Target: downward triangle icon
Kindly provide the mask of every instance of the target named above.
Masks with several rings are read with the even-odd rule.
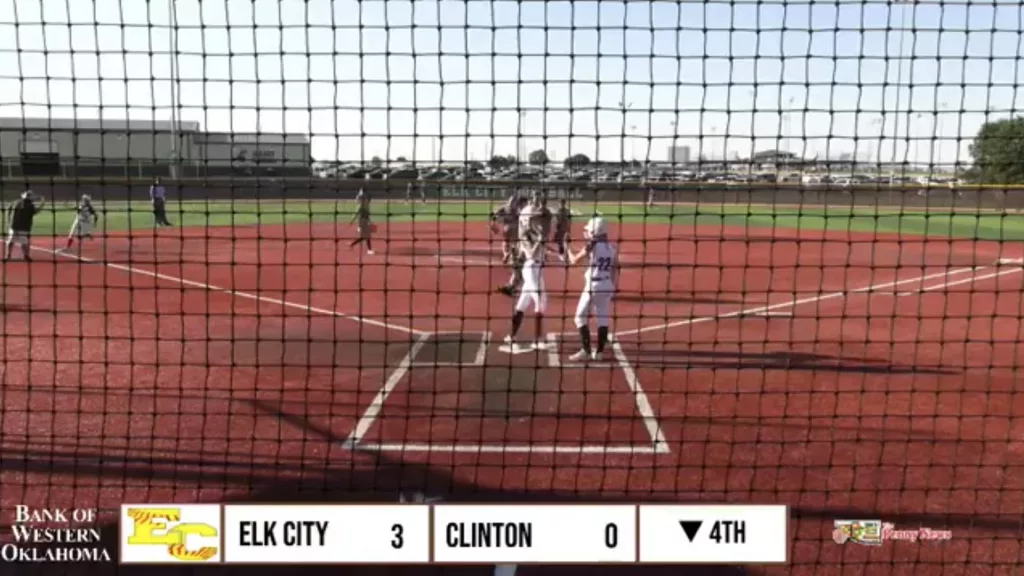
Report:
[[[689,542],[693,542],[698,533],[703,522],[700,520],[680,520],[679,524],[688,538]]]

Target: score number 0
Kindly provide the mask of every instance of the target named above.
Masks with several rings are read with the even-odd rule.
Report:
[[[618,533],[617,524],[613,523],[608,523],[605,528],[605,544],[607,548],[616,548],[618,543]]]

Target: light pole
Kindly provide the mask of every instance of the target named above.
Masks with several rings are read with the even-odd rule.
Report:
[[[784,123],[783,128],[783,151],[788,153],[790,144],[791,134],[792,108],[795,101],[795,97],[790,97],[787,102],[787,106],[783,114]]]
[[[173,180],[178,178],[177,162],[178,158],[178,103],[177,92],[178,88],[177,81],[177,32],[175,0],[167,0],[168,5],[170,63],[170,80],[171,88],[170,92],[171,104],[171,155],[170,176]]]
[[[913,164],[915,168],[918,168],[920,164],[920,142],[921,138],[918,136],[913,136],[914,142],[914,147]],[[918,126],[920,126],[920,121],[924,115],[919,112],[914,115],[915,123]],[[910,131],[908,128],[908,137],[910,137]]]
[[[897,143],[899,136],[899,115],[902,84],[904,45],[905,40],[906,16],[906,0],[895,0],[900,7],[900,24],[898,32],[899,40],[899,51],[897,57],[897,74],[894,116],[892,163],[891,169],[894,173],[897,159]],[[895,173],[890,176],[890,187],[894,184]]]
[[[936,120],[935,139],[931,147],[931,166],[942,166],[941,156],[943,139],[943,122],[944,114],[948,107],[948,103],[944,102],[940,102]]]
[[[717,134],[717,126],[710,126],[710,130],[712,134],[711,143],[712,141],[712,156],[710,160],[715,161],[714,150],[716,148]],[[722,160],[725,159],[723,154]]]
[[[748,165],[748,172],[752,172],[754,168],[753,162],[754,156],[756,153],[756,141],[755,137],[756,129],[756,93],[755,89],[751,89],[747,91],[751,99],[751,127],[750,134],[751,140],[750,144],[749,157],[751,161]],[[778,165],[774,168],[778,171]]]
[[[876,175],[880,176],[882,171],[881,164],[882,143],[884,139],[884,114],[882,117],[876,118],[871,121],[871,126],[879,126],[879,131],[878,140],[875,153]]]
[[[632,107],[633,104],[630,102],[625,102],[624,100],[619,102],[619,106],[622,111],[623,129],[624,137],[625,135],[625,123],[628,116],[628,112]],[[623,142],[622,150],[622,154],[625,155],[625,146]],[[630,166],[632,169],[632,157],[630,160]],[[630,142],[631,148],[632,146],[632,140],[630,137]],[[632,148],[631,149],[631,157],[632,155]]]
[[[630,135],[630,159],[631,163],[636,163],[635,145],[635,141],[636,125],[631,125],[629,133]]]
[[[517,147],[517,152],[519,156],[519,163],[522,164],[527,161],[528,151],[528,144],[525,132],[525,128],[528,115],[526,109],[522,109],[518,112],[519,128],[518,133],[519,143]]]
[[[676,151],[677,149],[677,121],[671,121],[670,125],[672,129],[672,136],[671,141],[669,158],[668,159],[674,171],[677,167]]]

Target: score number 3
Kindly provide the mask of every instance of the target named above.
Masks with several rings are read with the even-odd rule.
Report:
[[[393,536],[391,543],[392,549],[401,549],[404,545],[404,536],[403,538],[404,530],[402,524],[394,524],[391,528]]]

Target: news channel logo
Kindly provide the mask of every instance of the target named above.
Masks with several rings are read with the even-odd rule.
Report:
[[[864,545],[875,546],[881,545],[883,541],[882,532],[882,520],[834,520],[833,539],[838,544],[844,544],[848,542]]]
[[[216,563],[222,559],[221,532],[221,506],[214,504],[181,505],[127,504],[121,506],[120,523],[120,561],[125,564]]]

